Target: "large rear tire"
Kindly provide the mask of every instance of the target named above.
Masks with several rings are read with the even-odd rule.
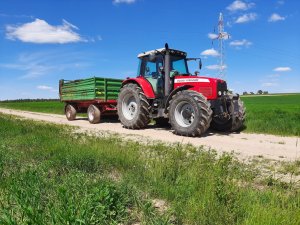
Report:
[[[236,100],[232,100],[232,103],[230,107],[231,115],[232,115],[230,119],[226,120],[219,119],[218,117],[213,117],[211,124],[211,128],[218,131],[225,132],[235,132],[240,130],[243,126],[245,120],[246,114],[246,113],[243,101],[240,99]],[[239,108],[235,108],[236,105]]]
[[[175,134],[179,135],[188,136],[193,136],[191,137],[199,136],[206,132],[210,125],[211,119],[212,111],[210,107],[210,104],[203,95],[197,92],[189,90],[180,91],[174,95],[170,103],[169,112],[169,117],[171,126],[174,130]]]
[[[88,119],[91,124],[96,124],[100,122],[101,118],[101,114],[100,110],[97,106],[93,105],[90,105],[88,108],[87,112],[88,116]]]
[[[68,103],[65,107],[65,112],[66,118],[70,121],[72,121],[76,119],[76,113],[77,113],[76,109],[73,105],[69,104]]]
[[[145,95],[142,90],[137,84],[130,83],[123,86],[120,91],[118,98],[117,109],[119,118],[124,127],[130,129],[141,129],[146,127],[150,121],[150,113],[149,111],[150,105]]]

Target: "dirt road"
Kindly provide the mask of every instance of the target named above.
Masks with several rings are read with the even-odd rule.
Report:
[[[241,159],[256,156],[262,156],[266,158],[278,160],[293,160],[300,159],[300,138],[294,137],[282,137],[270,135],[258,134],[235,133],[229,134],[222,134],[213,132],[209,132],[204,136],[195,138],[178,136],[173,134],[171,130],[162,128],[158,128],[154,126],[149,126],[149,128],[141,130],[130,130],[123,128],[121,124],[117,121],[104,122],[99,124],[90,124],[85,118],[80,118],[74,121],[67,121],[64,115],[62,115],[39,113],[6,109],[1,108],[0,111],[2,113],[20,116],[29,119],[44,121],[59,124],[65,124],[73,126],[77,126],[81,129],[88,130],[95,132],[104,132],[117,133],[127,138],[146,142],[156,140],[171,143],[179,142],[185,144],[189,143],[198,146],[205,146],[208,148],[212,148],[220,152],[224,151],[229,152],[233,151],[237,153]]]

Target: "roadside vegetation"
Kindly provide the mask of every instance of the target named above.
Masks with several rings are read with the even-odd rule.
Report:
[[[148,224],[290,224],[300,224],[300,199],[299,184],[291,180],[284,182],[275,178],[275,173],[262,174],[257,164],[246,164],[239,161],[231,154],[217,155],[215,151],[207,151],[187,145],[173,145],[167,146],[163,144],[149,145],[132,141],[122,141],[119,137],[107,135],[95,137],[84,133],[77,133],[74,128],[20,119],[11,116],[0,114],[0,224],[131,224],[135,223]],[[297,168],[298,162],[291,166],[285,165],[287,176],[295,172],[292,168]]]
[[[289,136],[300,136],[300,94],[281,94],[283,95],[255,96],[241,96],[241,97],[245,104],[246,108],[246,120],[244,132],[255,133],[261,133],[278,135]],[[38,112],[60,114],[64,114],[64,103],[59,101],[31,102],[21,102],[0,102],[0,107],[5,108],[17,109],[21,110]],[[86,114],[79,114],[79,116],[86,116]]]

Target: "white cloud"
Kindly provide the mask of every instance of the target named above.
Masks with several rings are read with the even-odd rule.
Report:
[[[20,25],[6,25],[6,38],[12,40],[19,40],[23,42],[43,44],[46,43],[56,44],[54,43],[62,44],[75,42],[86,41],[77,33],[73,30],[79,30],[76,26],[64,20],[62,25],[54,26],[49,24],[44,20],[36,19],[32,22],[27,23]]]
[[[230,46],[239,47],[245,46],[248,47],[253,44],[252,43],[252,42],[249,41],[245,39],[241,40],[235,40],[230,42],[229,44]]]
[[[286,4],[285,3],[285,1],[283,0],[278,0],[277,3],[277,4],[282,5]]]
[[[262,86],[265,87],[271,87],[278,86],[278,83],[272,82],[265,82],[267,83],[262,83]]]
[[[213,39],[217,39],[218,37],[218,35],[214,33],[209,33],[208,36],[208,38]]]
[[[38,85],[36,88],[40,90],[54,92],[58,92],[58,90],[50,86],[44,85]]]
[[[239,17],[235,20],[235,23],[246,23],[251,21],[255,21],[257,18],[257,14],[255,13],[247,13],[249,14],[245,14]]]
[[[44,85],[41,85],[37,86],[37,89],[42,90],[52,90],[53,88],[49,86]]]
[[[202,52],[201,55],[204,56],[213,56],[214,57],[219,56],[219,52],[212,48],[213,49],[208,49]]]
[[[282,16],[278,15],[280,14],[274,13],[269,17],[268,21],[271,22],[273,22],[282,21],[286,19],[286,17]]]
[[[136,0],[113,0],[114,5],[115,4],[119,4],[123,3],[127,4],[131,4],[136,2]]]
[[[238,11],[240,10],[245,11],[251,8],[256,4],[252,3],[246,3],[242,1],[238,0],[237,0],[233,2],[226,8],[226,9],[232,12]]]
[[[220,65],[214,64],[216,65],[209,65],[205,67],[206,69],[213,70],[220,70]],[[226,69],[227,67],[227,65],[223,65],[223,69]]]
[[[293,70],[289,67],[276,67],[278,68],[274,68],[273,71],[278,72],[287,72]]]

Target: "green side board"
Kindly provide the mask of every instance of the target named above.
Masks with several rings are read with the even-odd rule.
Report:
[[[106,101],[109,100],[116,100],[118,97],[119,91],[121,87],[123,80],[119,79],[106,78],[96,77],[92,77],[94,78],[83,79],[70,81],[60,80],[60,97],[61,101],[84,100],[93,100],[98,99]]]

